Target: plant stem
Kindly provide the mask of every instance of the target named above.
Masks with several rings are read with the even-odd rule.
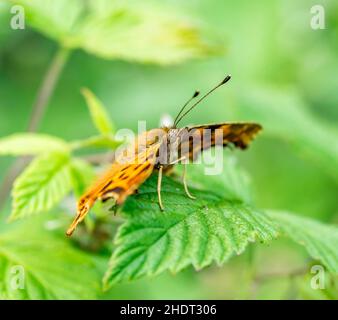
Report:
[[[28,132],[36,132],[44,114],[48,105],[49,100],[52,95],[61,73],[68,59],[70,52],[68,49],[60,48],[59,49],[54,56],[49,66],[39,89],[34,103],[32,108],[32,112],[27,129]],[[24,166],[26,165],[30,158],[31,157],[21,157],[16,160],[10,168],[5,176],[2,184],[0,188],[0,208],[3,206],[15,179]]]
[[[70,52],[68,49],[60,48],[56,53],[52,60],[38,92],[36,99],[33,105],[32,112],[27,130],[27,131],[32,132],[36,132],[48,105],[49,100],[55,88],[56,83],[68,59]]]

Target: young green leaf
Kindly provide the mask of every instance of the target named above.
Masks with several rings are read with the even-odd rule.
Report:
[[[226,198],[219,195],[211,190],[203,191],[191,188],[192,194],[196,196],[196,200],[189,199],[184,193],[182,185],[169,178],[164,178],[162,186],[163,201],[165,208],[165,213],[159,210],[156,188],[157,176],[153,175],[143,186],[137,195],[130,198],[124,208],[125,216],[129,219],[121,227],[115,241],[117,247],[112,256],[109,268],[103,280],[106,288],[116,283],[141,277],[155,275],[167,270],[177,272],[189,265],[193,265],[197,270],[209,265],[214,261],[221,265],[233,255],[242,253],[248,244],[257,240],[264,242],[273,239],[277,234],[276,228],[269,217],[236,199]]]
[[[107,113],[105,108],[101,102],[89,89],[83,87],[82,92],[82,93],[85,99],[91,115],[92,120],[94,124],[99,132],[105,135],[108,134],[112,134],[114,130],[114,128],[109,116]]]
[[[338,227],[334,226],[326,225],[308,218],[283,212],[275,211],[269,211],[268,214],[279,226],[284,235],[290,238],[296,242],[304,246],[310,255],[312,257],[322,262],[327,268],[330,271],[338,274]]]
[[[10,219],[20,218],[48,210],[55,206],[71,189],[71,176],[69,162],[69,157],[67,154],[55,153],[49,153],[41,156],[33,160],[21,175],[15,181],[12,193],[13,199],[13,210]]]
[[[70,241],[64,237],[64,234],[57,234],[51,230],[47,230],[47,226],[55,224],[55,220],[48,221],[42,218],[46,216],[39,216],[32,219],[17,222],[4,230],[0,231],[0,297],[7,299],[24,299],[28,300],[32,299],[36,300],[45,299],[95,299],[101,290],[100,281],[100,273],[97,267],[97,263],[95,255],[90,255],[74,247]]]
[[[31,133],[18,133],[0,139],[0,155],[12,155],[16,156],[25,155],[38,155],[44,153],[58,151],[63,152],[67,152],[69,149],[69,147],[65,141],[59,138],[51,136],[45,134]]]

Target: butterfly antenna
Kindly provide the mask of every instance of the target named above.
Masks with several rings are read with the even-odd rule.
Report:
[[[201,93],[199,91],[195,91],[193,95],[183,106],[177,115],[174,121],[174,127],[176,127],[176,122],[179,117],[184,110],[187,105],[195,98]]]
[[[230,74],[229,76],[228,74],[221,82],[209,91],[204,95],[196,102],[185,112],[181,115],[180,115],[183,110],[179,113],[180,117],[177,116],[175,120],[175,126],[182,120],[184,116],[188,114],[189,112],[201,102],[208,96],[221,86],[228,82],[231,78]],[[183,107],[182,109],[184,109]]]

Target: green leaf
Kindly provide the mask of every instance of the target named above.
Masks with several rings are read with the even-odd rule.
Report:
[[[200,30],[190,21],[164,5],[154,2],[148,2],[99,0],[90,1],[92,12],[82,25],[78,40],[81,47],[91,53],[106,59],[124,59],[132,61],[163,64],[178,63],[196,57],[219,53],[221,49],[204,41],[201,36]]]
[[[83,87],[82,92],[82,93],[85,99],[89,109],[91,116],[93,122],[99,132],[103,134],[112,134],[114,130],[114,129],[113,125],[105,108],[101,102],[89,89]]]
[[[81,196],[93,181],[95,177],[95,172],[93,168],[90,164],[83,160],[78,158],[73,158],[75,159],[71,159],[71,163],[70,163],[72,178],[72,183],[75,194],[77,197]]]
[[[15,181],[12,193],[13,199],[13,210],[10,219],[22,218],[34,214],[46,211],[54,207],[71,189],[71,176],[69,162],[69,156],[64,154],[56,153],[43,155],[33,160],[21,175]]]
[[[17,156],[22,155],[38,155],[44,153],[57,151],[66,152],[69,150],[69,147],[65,141],[59,138],[51,136],[45,134],[31,133],[17,133],[0,139],[0,155],[13,155]]]
[[[163,202],[165,207],[164,213],[159,210],[156,188],[158,176],[154,175],[144,184],[137,195],[129,198],[124,208],[125,215],[128,219],[119,230],[115,242],[117,246],[111,259],[109,268],[104,279],[105,288],[119,282],[158,274],[166,270],[177,272],[189,265],[193,265],[197,270],[209,265],[215,260],[220,266],[234,254],[241,254],[248,244],[257,240],[264,242],[273,239],[277,234],[276,228],[268,216],[236,199],[222,197],[211,190],[206,191],[191,188],[191,192],[196,196],[198,200],[190,200],[184,193],[182,185],[167,177],[163,178],[162,189]]]
[[[273,89],[264,89],[255,87],[253,90],[246,90],[246,98],[242,103],[246,106],[241,110],[246,117],[255,120],[263,125],[265,134],[269,134],[284,140],[290,141],[300,154],[311,159],[332,177],[338,181],[338,146],[337,142],[338,138],[338,130],[317,118],[310,112],[308,107],[297,94],[291,91],[285,91]]]
[[[92,1],[74,0],[15,0],[11,2],[25,6],[26,21],[35,29],[58,42],[64,47],[71,49],[81,48],[92,54],[108,59],[122,59],[132,61],[163,64],[176,63],[189,59],[217,53],[223,50],[213,44],[203,40],[199,29],[196,24],[189,21],[164,5],[159,3],[146,1],[141,3],[137,1],[99,0]]]
[[[52,300],[59,299],[95,299],[99,294],[101,285],[100,282],[100,273],[97,267],[97,263],[95,255],[90,255],[74,247],[71,241],[63,235],[47,229],[47,227],[57,224],[55,220],[48,221],[40,219],[45,216],[41,216],[31,219],[17,222],[10,227],[6,226],[5,231],[0,232],[0,297],[7,299],[48,299]],[[22,278],[18,277],[23,274]]]
[[[304,246],[312,258],[317,259],[323,263],[327,268],[330,271],[338,274],[338,227],[324,224],[308,218],[295,215],[284,212],[276,211],[268,211],[268,215],[278,224],[282,232],[296,242]]]

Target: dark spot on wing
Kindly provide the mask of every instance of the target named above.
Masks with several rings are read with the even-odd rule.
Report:
[[[150,170],[148,169],[152,166],[151,165],[149,162],[141,171],[140,173],[142,173],[148,170]]]
[[[112,182],[113,181],[108,181],[104,186],[101,191],[105,191],[110,185]]]

